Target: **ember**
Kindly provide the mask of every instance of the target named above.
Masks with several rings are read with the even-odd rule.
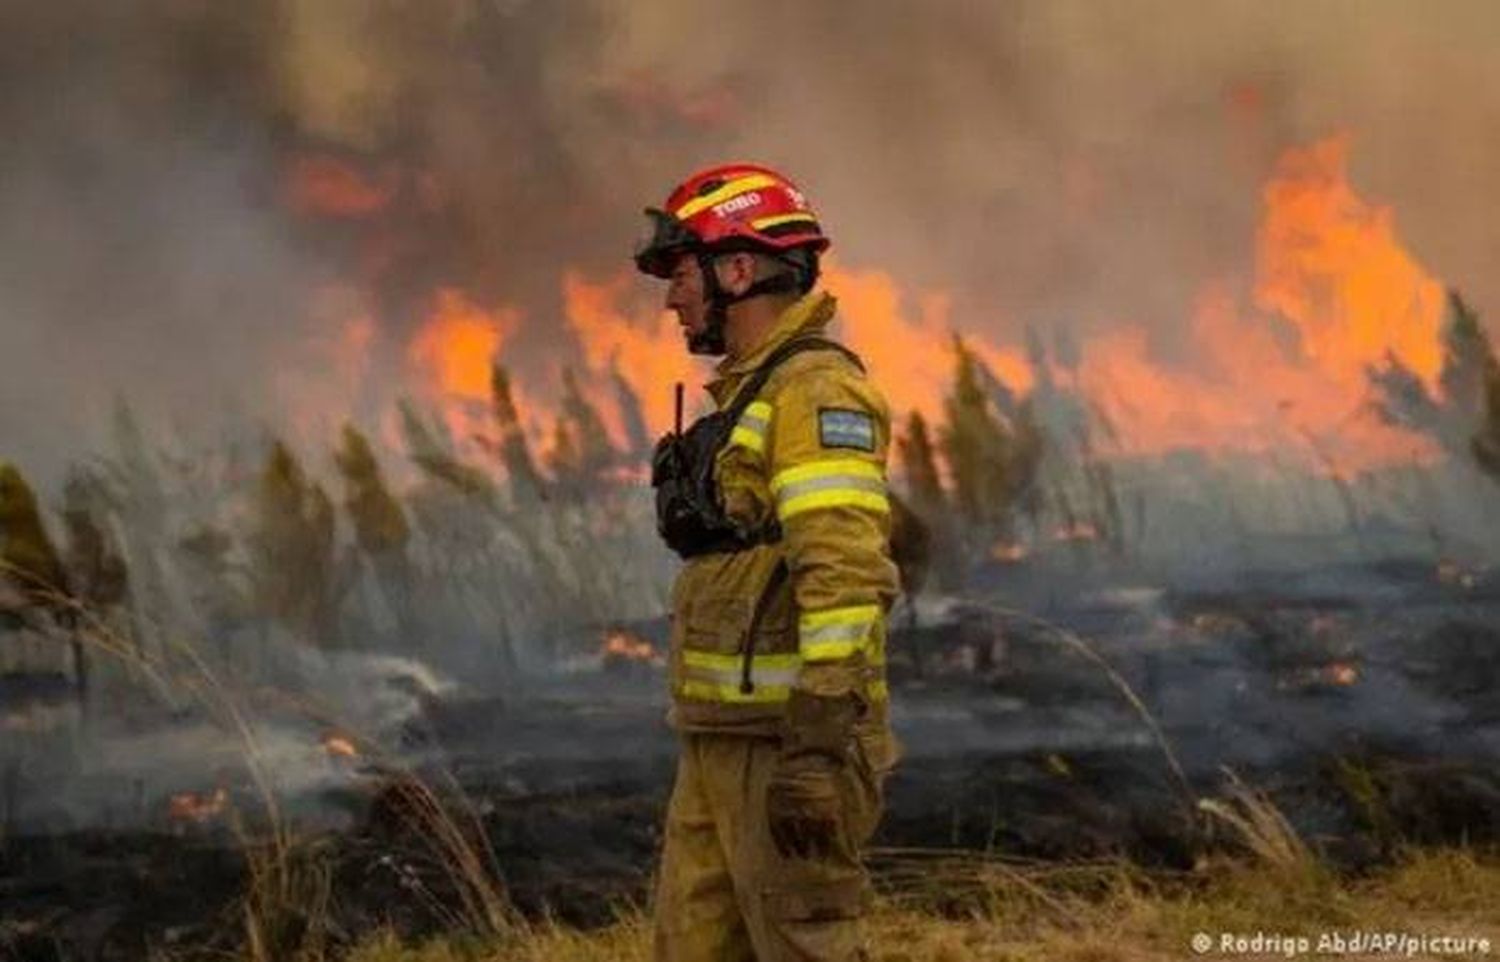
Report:
[[[659,665],[664,663],[650,641],[623,629],[612,629],[606,635],[601,653],[605,663],[638,662]]]
[[[167,814],[169,821],[178,824],[192,824],[203,825],[223,815],[228,805],[228,792],[222,787],[218,787],[210,792],[184,792],[173,794],[169,800]]]
[[[354,758],[359,757],[360,753],[351,739],[341,734],[331,732],[322,739],[321,744],[331,757]]]
[[[1324,666],[1323,672],[1324,678],[1328,683],[1341,686],[1347,686],[1355,684],[1359,678],[1359,673],[1357,668],[1354,664],[1345,662],[1338,662]]]
[[[1340,660],[1317,665],[1306,665],[1285,670],[1276,683],[1277,690],[1304,693],[1311,693],[1333,689],[1347,689],[1357,684],[1360,679],[1359,666],[1353,662]]]
[[[990,555],[993,560],[1005,563],[1018,563],[1025,560],[1029,553],[1029,549],[1024,544],[1002,541],[994,544],[991,549]]]

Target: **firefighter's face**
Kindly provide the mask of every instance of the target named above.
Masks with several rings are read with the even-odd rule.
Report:
[[[701,337],[707,328],[708,307],[704,277],[697,258],[691,254],[683,254],[678,259],[671,272],[665,298],[665,307],[676,314],[685,338]]]

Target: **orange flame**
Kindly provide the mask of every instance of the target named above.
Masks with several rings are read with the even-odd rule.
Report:
[[[626,271],[600,282],[591,282],[573,269],[563,275],[564,314],[582,349],[586,363],[598,382],[614,365],[639,400],[649,429],[662,433],[671,427],[674,414],[673,384],[683,381],[691,398],[694,388],[707,378],[698,360],[688,353],[674,316],[668,312],[630,311],[626,306],[634,278]],[[590,398],[599,406],[617,440],[624,440],[617,403],[603,391]]]
[[[1058,383],[1084,394],[1116,427],[1116,453],[1152,455],[1176,449],[1301,452],[1330,474],[1435,456],[1434,442],[1382,423],[1368,411],[1367,369],[1394,357],[1434,387],[1440,367],[1441,284],[1420,267],[1397,238],[1390,209],[1363,200],[1347,181],[1349,138],[1342,136],[1286,152],[1265,188],[1252,283],[1229,277],[1208,279],[1195,298],[1181,365],[1162,361],[1146,327],[1124,319],[1083,343],[1077,369],[1049,372]],[[681,381],[696,389],[708,372],[686,352],[673,317],[634,300],[633,276],[626,271],[600,280],[570,269],[561,278],[565,315],[589,375],[579,381],[617,443],[625,440],[623,413],[607,376],[615,369],[638,397],[649,431],[664,431],[672,424],[672,384]],[[953,360],[951,302],[945,292],[903,289],[892,274],[825,263],[825,284],[840,300],[841,331],[887,396],[895,420],[916,409],[935,424],[952,385]],[[490,363],[521,321],[513,308],[486,309],[452,288],[437,291],[432,312],[408,345],[408,357],[471,428],[489,394]],[[313,158],[295,167],[291,190],[321,212],[371,211],[388,202],[391,189],[335,161]],[[1024,393],[1036,379],[1020,349],[965,334],[972,351],[1016,392]],[[516,371],[513,387],[534,444],[555,415],[524,395],[539,384]],[[368,325],[348,328],[348,356],[361,356],[369,340]]]
[[[916,409],[932,424],[941,418],[944,398],[951,388],[955,367],[952,326],[949,317],[949,299],[941,293],[930,292],[917,296],[915,314],[903,309],[901,289],[890,275],[877,270],[845,269],[831,261],[824,268],[827,287],[839,300],[839,313],[848,344],[861,356],[886,395],[894,418],[899,418]],[[965,342],[1011,389],[1026,391],[1034,381],[1031,369],[1018,351],[996,347],[979,338],[970,338]]]
[[[1125,324],[1086,343],[1077,380],[1121,428],[1121,448],[1127,453],[1156,454],[1176,448],[1261,451],[1283,446],[1308,454],[1330,473],[1434,457],[1437,447],[1430,440],[1382,423],[1367,409],[1367,369],[1394,357],[1432,385],[1440,366],[1441,284],[1423,272],[1395,237],[1390,210],[1365,203],[1346,181],[1347,138],[1341,137],[1287,152],[1263,193],[1266,208],[1258,237],[1254,305],[1271,316],[1244,310],[1230,280],[1213,280],[1201,288],[1189,332],[1191,368],[1170,367],[1153,358],[1144,328]],[[1293,336],[1278,336],[1278,326]]]
[[[435,403],[460,450],[467,450],[474,439],[491,437],[493,424],[489,409],[493,364],[499,357],[503,343],[520,323],[521,311],[506,306],[487,311],[456,289],[444,288],[436,292],[432,310],[407,345],[407,357],[420,373],[423,389]],[[512,395],[525,420],[524,427],[534,443],[541,433],[535,410],[521,385],[512,383]]]
[[[933,423],[941,417],[943,399],[951,385],[955,364],[948,298],[940,293],[920,294],[914,314],[903,309],[905,294],[892,276],[877,270],[846,270],[831,262],[823,269],[828,289],[839,298],[839,321],[848,344],[861,355],[885,393],[895,418],[917,409]],[[625,272],[599,283],[570,270],[562,280],[567,321],[578,339],[590,369],[601,374],[614,364],[641,401],[646,422],[653,431],[665,431],[673,421],[672,384],[682,380],[690,389],[707,378],[707,373],[685,349],[682,336],[671,313],[656,313],[647,320],[637,320],[626,306],[633,279]],[[970,339],[970,347],[996,374],[1018,391],[1031,387],[1031,370],[1018,351],[998,348],[980,339]],[[614,428],[618,414],[611,398],[599,402]]]
[[[487,311],[475,304],[459,291],[446,287],[438,292],[433,311],[410,342],[408,354],[412,361],[431,372],[439,389],[445,394],[456,397],[483,400],[489,398],[492,364],[505,338],[518,324],[519,312],[510,308]]]
[[[1332,382],[1360,387],[1367,365],[1380,363],[1391,353],[1434,387],[1441,363],[1439,338],[1442,316],[1442,285],[1418,266],[1395,235],[1392,210],[1367,203],[1354,192],[1346,177],[1350,137],[1341,135],[1283,154],[1277,175],[1265,189],[1266,216],[1258,237],[1257,306],[1291,320],[1300,333],[1303,355]]]

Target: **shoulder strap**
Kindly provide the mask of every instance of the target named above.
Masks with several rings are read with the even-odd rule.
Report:
[[[844,345],[830,339],[814,335],[791,338],[775,349],[749,376],[725,409],[727,422],[732,426],[761,390],[777,367],[792,356],[810,350],[831,350],[840,353],[863,372],[866,368],[858,355]]]

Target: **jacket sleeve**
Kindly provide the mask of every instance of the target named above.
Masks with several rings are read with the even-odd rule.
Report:
[[[898,576],[889,551],[890,508],[885,472],[890,420],[885,402],[858,370],[841,358],[825,359],[787,379],[776,393],[767,454],[772,501],[780,525],[798,618],[799,651],[802,661],[795,688],[816,696],[871,695],[871,684],[883,679],[885,616],[898,590]]]

